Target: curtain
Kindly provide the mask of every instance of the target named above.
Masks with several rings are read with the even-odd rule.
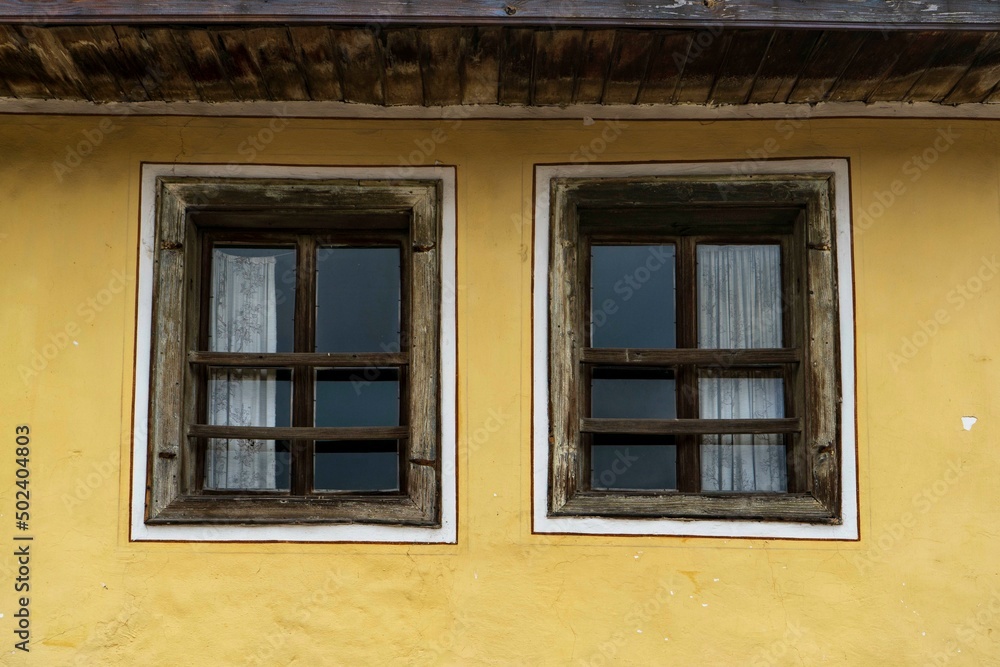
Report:
[[[698,327],[699,347],[713,349],[782,347],[780,247],[774,245],[698,245]],[[787,490],[785,448],[781,434],[704,435],[701,447],[702,491],[782,491]],[[772,371],[723,370],[702,373],[699,382],[700,417],[707,419],[763,419],[784,417],[783,379]]]
[[[242,256],[217,249],[213,252],[211,350],[233,352],[276,352],[276,318],[275,258]],[[208,393],[210,423],[214,425],[245,426],[275,426],[276,372],[272,369],[213,369],[210,374]],[[210,439],[206,466],[206,487],[218,489],[275,489],[275,441],[247,439]]]

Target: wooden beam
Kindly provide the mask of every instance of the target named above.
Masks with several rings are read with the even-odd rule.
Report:
[[[325,0],[167,0],[140,4],[132,0],[54,0],[42,3],[35,0],[0,0],[0,22],[45,24],[146,23],[276,23],[281,22],[366,25],[471,24],[679,27],[706,25],[835,28],[874,26],[884,30],[930,27],[962,29],[981,28],[1000,28],[1000,3],[994,0],[913,0],[903,3],[889,3],[884,0],[826,0],[821,3],[805,3],[800,0],[681,0],[668,6],[658,0],[563,0],[557,4],[543,0],[339,0],[332,2]]]

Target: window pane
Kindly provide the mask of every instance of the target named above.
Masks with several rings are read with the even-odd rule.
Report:
[[[591,250],[591,347],[632,348],[676,348],[675,250],[672,245],[628,245],[624,246],[594,245]]]
[[[290,490],[290,451],[288,441],[248,439],[209,439],[206,456],[204,488],[215,490]]]
[[[294,248],[215,246],[213,250],[208,332],[209,350],[232,352],[290,352],[294,350],[294,317],[296,253]]]
[[[394,440],[378,441],[347,441],[341,442],[321,441],[316,443],[314,462],[315,466],[314,491],[398,491],[400,487],[399,482],[399,442]]]
[[[593,372],[591,388],[591,416],[595,418],[660,419],[673,419],[677,417],[675,383],[673,372],[668,370],[650,369],[595,368]]]
[[[786,438],[781,434],[724,434],[702,436],[701,444],[702,490],[722,492],[787,492]]]
[[[316,352],[395,352],[400,350],[400,315],[401,291],[400,248],[321,248],[317,255]]]
[[[780,247],[776,245],[697,245],[698,337],[699,347],[724,349],[751,348],[782,348],[782,299]]]
[[[594,434],[591,449],[591,488],[597,490],[676,490],[677,449],[672,436],[652,435]]]
[[[770,369],[759,370],[702,370],[699,374],[699,394],[700,416],[704,419],[766,419],[781,418],[785,417],[784,402],[784,381],[779,371]]]
[[[209,371],[207,402],[208,423],[214,425],[245,426],[291,426],[291,371],[286,369],[234,368],[211,367]]]
[[[320,370],[316,372],[315,426],[323,427],[398,426],[400,422],[400,385],[398,368],[361,368]]]

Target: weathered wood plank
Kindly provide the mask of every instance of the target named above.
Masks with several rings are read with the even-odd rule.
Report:
[[[212,102],[234,99],[234,89],[227,76],[213,38],[207,30],[199,29],[184,29],[186,30],[174,32],[175,45],[179,56],[188,74],[199,90],[202,100]]]
[[[533,71],[534,91],[533,98],[536,105],[553,105],[564,104],[573,99],[576,72],[581,54],[583,38],[583,30],[540,30],[535,35],[535,47]]]
[[[117,75],[117,41],[111,28],[107,26],[86,27],[82,26],[64,27],[51,28],[70,54],[81,76],[85,79],[89,96],[95,101],[104,102],[130,101]]]
[[[17,48],[31,52],[44,71],[44,74],[29,64],[28,71],[35,71],[39,76],[40,82],[48,89],[49,93],[57,97],[73,99],[89,99],[84,78],[79,71],[71,55],[53,31],[29,26],[20,28],[20,34],[24,41]],[[16,79],[18,75],[4,67],[0,72]]]
[[[902,52],[889,72],[870,95],[866,101],[870,102],[902,100],[906,94],[923,73],[933,57],[945,35],[940,32],[926,32],[915,35],[908,48]]]
[[[407,426],[385,427],[263,427],[193,424],[188,427],[188,437],[196,437],[226,439],[271,439],[275,440],[296,439],[330,440],[335,441],[358,440],[388,440],[406,438],[410,432]]]
[[[331,34],[342,78],[344,101],[380,105],[385,103],[384,72],[384,61],[380,43],[370,29],[359,28],[357,29],[332,29]]]
[[[830,511],[809,494],[705,494],[665,493],[657,495],[649,493],[593,493],[580,493],[557,511],[559,516],[679,517],[687,518],[756,519],[776,521],[807,521],[813,523],[838,523],[837,517],[832,517]]]
[[[265,100],[272,99],[263,78],[255,56],[247,40],[247,31],[236,29],[221,29],[214,31],[213,36],[219,47],[220,60],[238,98],[244,101]]]
[[[298,56],[301,69],[306,80],[311,99],[325,101],[341,101],[343,97],[340,74],[337,65],[337,60],[329,32],[326,27],[306,26],[291,26],[287,29],[294,48]]]
[[[746,102],[750,94],[756,76],[773,36],[773,30],[747,30],[734,33],[725,61],[720,69],[710,96],[710,101],[716,104],[742,104]]]
[[[188,362],[196,364],[229,367],[240,367],[263,368],[300,366],[338,368],[357,368],[399,366],[408,364],[408,356],[404,353],[277,353],[268,354],[193,351],[188,353]]]
[[[497,27],[465,27],[463,31],[463,50],[465,54],[462,70],[462,104],[497,104],[498,98],[500,56],[502,29]]]
[[[945,43],[940,46],[934,59],[906,95],[906,101],[921,100],[941,101],[948,95],[969,69],[982,52],[988,49],[995,37],[996,33],[963,33],[949,35]]]
[[[673,100],[676,89],[681,77],[686,59],[696,32],[673,32],[661,36],[651,55],[645,79],[642,84],[637,102],[641,104],[668,104]]]
[[[499,99],[501,104],[512,105],[526,105],[531,104],[532,87],[531,83],[535,31],[531,29],[506,29],[503,34],[499,80]]]
[[[812,52],[821,33],[801,31],[776,31],[761,64],[748,99],[750,104],[761,104],[784,101],[795,85],[800,71]]]
[[[650,55],[656,43],[655,35],[651,32],[619,31],[615,46],[611,67],[609,71],[602,101],[606,104],[634,104],[639,97],[641,85],[646,76]]]
[[[143,68],[141,80],[151,99],[161,99],[169,101],[191,101],[200,99],[200,92],[188,72],[180,55],[173,36],[174,31],[166,28],[148,27],[140,30],[129,26],[116,26],[115,30],[124,51],[133,53],[136,60],[136,65]]]
[[[461,47],[461,29],[457,27],[429,28],[420,32],[418,41],[420,46],[421,64],[424,86],[424,103],[429,106],[439,106],[459,104],[462,98],[461,85],[461,70],[463,54]]]
[[[611,62],[615,39],[615,30],[586,30],[584,34],[580,60],[578,67],[573,102],[580,104],[593,104],[600,103],[604,94],[604,88]]]
[[[716,26],[700,31],[694,36],[674,98],[674,102],[703,104],[708,101],[717,76],[727,53],[732,37],[731,33],[723,31]]]
[[[943,102],[947,104],[974,103],[983,101],[1000,81],[1000,36],[995,36],[990,43],[944,99]]]
[[[828,97],[830,101],[848,102],[855,101],[865,101],[877,87],[885,75],[911,43],[914,37],[914,33],[904,32],[870,32],[832,89]]]
[[[420,61],[421,54],[417,31],[411,28],[389,29],[383,33],[385,61],[385,104],[390,105],[422,105],[424,101],[424,85]]]
[[[340,0],[334,7],[322,0],[243,0],[237,4],[229,0],[170,0],[139,4],[131,0],[57,0],[41,3],[30,0],[0,0],[0,20],[6,22],[99,23],[108,21],[142,23],[154,22],[231,23],[278,22],[345,24],[368,24],[390,20],[398,24],[453,24],[470,22],[533,25],[599,24],[663,27],[716,24],[752,27],[770,26],[849,27],[877,25],[892,29],[929,26],[1000,26],[997,3],[983,0],[914,0],[904,3],[890,3],[879,0],[826,0],[821,3],[805,3],[798,0],[743,0],[739,2],[685,2],[667,5],[657,0],[562,0],[556,4],[545,0],[521,0],[513,5],[483,0]]]
[[[245,36],[249,53],[260,72],[271,99],[279,101],[298,101],[312,99],[299,64],[299,60],[286,29],[280,27],[252,28],[245,31]]]
[[[118,53],[118,60],[112,60],[115,70],[124,88],[126,98],[133,101],[160,100],[164,99],[159,90],[159,83],[162,77],[157,55],[145,40],[139,31],[129,26],[111,27],[111,34],[118,48],[110,47],[109,51]]]
[[[820,38],[810,58],[801,71],[798,80],[785,101],[792,103],[810,103],[825,100],[845,69],[864,42],[866,35],[862,33],[838,31],[826,31]]]
[[[798,362],[801,357],[799,350],[792,348],[760,349],[720,349],[716,350],[694,348],[654,349],[585,348],[582,353],[583,363],[605,364],[661,366],[683,364],[695,364],[708,367],[725,368],[750,365],[770,365]]]
[[[584,418],[580,421],[580,431],[586,433],[632,434],[665,435],[709,434],[752,434],[795,433],[802,431],[802,420],[797,418],[775,419],[681,419],[669,420],[647,419],[620,419]]]

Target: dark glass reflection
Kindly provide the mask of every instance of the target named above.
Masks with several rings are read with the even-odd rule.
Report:
[[[591,450],[591,488],[597,490],[675,490],[677,486],[677,450],[673,436],[655,435],[593,434]]]
[[[370,492],[376,491],[389,492],[399,490],[399,443],[393,440],[370,441],[345,441],[341,442],[323,441],[317,442],[314,461],[315,466],[314,491],[347,491]]]
[[[595,245],[591,249],[591,347],[620,348],[676,348],[675,251],[673,245],[629,245],[625,246]]]
[[[673,419],[677,417],[676,404],[676,390],[673,372],[668,370],[652,369],[597,368],[593,371],[591,387],[591,416],[595,418],[660,419]]]
[[[393,352],[399,350],[401,277],[399,248],[322,248],[317,252],[316,352]]]
[[[218,245],[213,248],[208,326],[209,350],[233,352],[294,352],[294,314],[296,275],[296,252],[294,248],[266,247],[246,247]]]
[[[209,383],[206,399],[207,403],[208,423],[215,425],[246,426],[269,426],[286,427],[291,425],[292,373],[291,369],[253,368],[232,368],[210,367],[209,372]]]
[[[364,368],[326,369],[316,371],[315,427],[396,426],[400,424],[400,385],[398,368]]]

